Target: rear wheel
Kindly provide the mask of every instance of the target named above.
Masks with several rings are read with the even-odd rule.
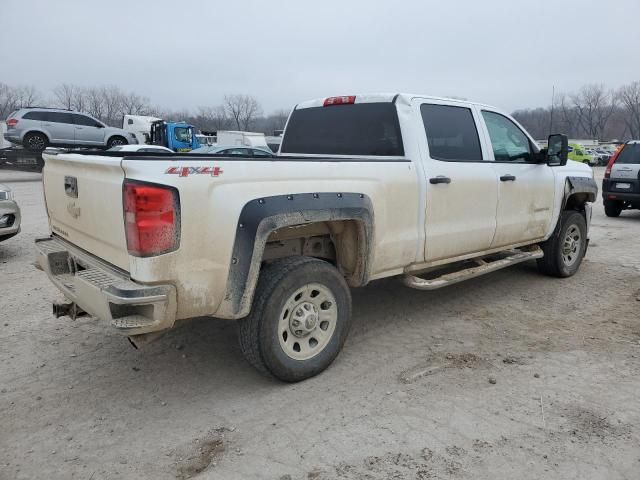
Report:
[[[120,136],[115,136],[110,138],[107,144],[107,148],[111,148],[115,146],[126,145],[128,144],[127,140],[124,137]]]
[[[606,200],[604,203],[604,207],[606,216],[611,217],[618,217],[621,213],[623,206],[622,202],[618,201]]]
[[[348,334],[351,320],[351,298],[349,289],[342,275],[329,263],[309,257],[294,257],[274,262],[261,271],[251,314],[239,322],[239,338],[242,351],[248,361],[261,372],[288,382],[299,381],[318,374],[329,366],[339,353]]]
[[[539,271],[544,274],[559,277],[568,277],[573,275],[577,272],[586,251],[587,239],[587,230],[585,217],[582,213],[573,210],[562,212],[556,229],[551,237],[540,245],[544,253],[543,258],[537,260]]]
[[[43,151],[48,145],[48,138],[44,134],[36,132],[25,134],[23,141],[23,146],[27,149],[31,151]]]

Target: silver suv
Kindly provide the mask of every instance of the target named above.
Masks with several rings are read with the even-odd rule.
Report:
[[[602,191],[605,210],[606,215],[610,217],[618,217],[624,209],[640,209],[640,140],[631,140],[625,144],[611,157],[605,171],[602,187]]]
[[[134,144],[138,143],[134,134],[118,128],[109,127],[98,120],[86,114],[68,110],[36,107],[32,108],[24,108],[12,113],[6,121],[7,130],[3,137],[8,141],[22,146],[33,151],[42,151],[48,146],[69,146],[74,147],[81,146],[110,148],[117,145]]]

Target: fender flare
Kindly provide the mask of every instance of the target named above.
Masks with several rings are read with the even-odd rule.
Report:
[[[373,253],[373,206],[369,197],[360,193],[324,192],[322,193],[302,193],[264,197],[250,201],[243,207],[238,220],[224,297],[216,314],[228,318],[242,318],[250,312],[254,292],[258,278],[265,246],[269,235],[280,228],[319,222],[342,220],[356,220],[363,225],[365,256],[363,268],[359,269],[359,275],[356,284],[363,285],[368,282]]]
[[[596,200],[598,191],[598,186],[593,178],[587,177],[567,176],[565,181],[564,193],[561,212],[565,210],[570,199],[573,195],[580,194],[585,197],[585,202],[593,202]]]

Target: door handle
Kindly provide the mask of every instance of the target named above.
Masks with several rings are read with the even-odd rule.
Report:
[[[500,178],[500,180],[504,182],[507,181],[515,181],[516,179],[515,175],[507,174],[506,175],[502,175]]]
[[[451,183],[451,179],[449,177],[443,176],[437,176],[429,179],[430,184],[447,184]]]

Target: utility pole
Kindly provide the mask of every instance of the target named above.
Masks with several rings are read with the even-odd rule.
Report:
[[[554,84],[552,87],[552,97],[551,102],[550,117],[550,121],[549,134],[550,136],[553,132],[553,122],[554,106],[555,86]]]

